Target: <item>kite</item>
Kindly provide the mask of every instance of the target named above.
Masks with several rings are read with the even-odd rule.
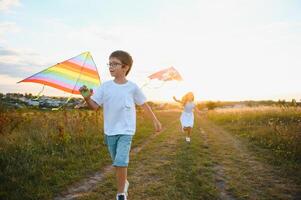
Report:
[[[39,99],[41,93],[43,92],[45,85],[67,92],[73,94],[79,95],[80,91],[79,90],[81,86],[86,85],[88,88],[93,89],[97,88],[100,84],[100,78],[98,73],[97,68],[91,55],[90,52],[84,52],[79,55],[72,58],[56,64],[23,80],[22,80],[17,83],[24,82],[29,82],[43,84],[42,90],[38,93],[37,98],[33,99],[35,100]],[[53,108],[52,110],[59,110],[63,106],[68,103],[71,98],[71,95],[63,105],[57,108]]]
[[[163,81],[170,81],[175,80],[179,81],[183,80],[181,76],[177,70],[173,67],[172,67],[165,69],[157,72],[147,77],[150,79],[157,79]]]
[[[163,81],[161,85],[159,87],[155,87],[155,88],[159,88],[168,81],[181,81],[183,80],[181,76],[177,70],[173,67],[169,67],[171,68],[164,69],[152,74],[149,76],[148,77],[148,82],[143,85],[142,88],[150,83],[151,80],[156,80]]]
[[[18,82],[18,83],[23,82],[30,82],[37,83],[49,86],[72,94],[80,94],[79,89],[81,86],[85,85],[89,88],[94,89],[100,85],[100,80],[98,72],[96,66],[90,53],[85,51],[84,53],[50,67],[27,78]]]

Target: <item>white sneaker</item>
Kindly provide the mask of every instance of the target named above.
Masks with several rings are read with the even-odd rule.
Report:
[[[125,193],[121,193],[116,195],[116,200],[127,200],[126,194]]]
[[[124,189],[124,193],[125,193],[127,197],[128,195],[128,190],[129,184],[128,180],[126,180]]]
[[[190,137],[186,137],[186,142],[190,142]]]

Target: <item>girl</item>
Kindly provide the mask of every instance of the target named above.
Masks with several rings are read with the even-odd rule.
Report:
[[[186,136],[186,142],[190,142],[191,138],[190,140],[191,132],[193,127],[194,121],[194,117],[193,110],[195,110],[199,115],[200,111],[195,107],[194,98],[194,96],[192,92],[189,92],[183,96],[181,100],[177,100],[175,96],[173,96],[173,98],[176,102],[181,103],[182,106],[183,104],[184,109],[182,113],[180,118],[182,129]]]

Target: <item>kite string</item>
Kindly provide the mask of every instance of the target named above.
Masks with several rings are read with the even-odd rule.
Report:
[[[142,89],[149,84],[150,80],[149,78],[140,88],[141,89]]]
[[[52,108],[52,110],[59,110],[64,106],[71,100],[72,96],[72,93],[65,102],[60,106],[56,108]]]
[[[162,84],[156,87],[153,87],[153,89],[157,89],[163,87],[165,85],[166,81],[164,81],[161,83]]]
[[[167,81],[162,81],[162,83],[158,86],[151,87],[149,84],[150,84],[151,80],[149,80],[143,84],[140,88],[141,89],[145,88],[147,85],[147,88],[152,89],[158,89],[164,86],[166,82]]]
[[[87,53],[87,54],[84,61],[82,66],[81,69],[80,73],[72,90],[71,94],[68,98],[60,107],[56,108],[52,108],[52,110],[58,110],[60,109],[68,103],[72,97],[74,91],[78,82],[80,79],[82,72],[87,60],[89,53]]]
[[[89,53],[90,52],[88,52],[81,68],[81,69],[80,73],[73,88],[71,95],[72,95],[75,89],[78,82],[79,81],[82,74],[83,69],[86,63]]]
[[[38,93],[36,98],[32,99],[34,100],[38,100],[40,97],[42,92],[44,91],[45,85],[43,85],[42,90]]]

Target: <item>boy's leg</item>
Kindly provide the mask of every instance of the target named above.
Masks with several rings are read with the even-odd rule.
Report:
[[[110,136],[104,135],[105,139],[104,137],[105,141],[104,139],[106,145],[107,145],[112,161],[114,162],[116,154],[117,145],[118,137],[116,136]]]
[[[115,166],[116,170],[116,174],[118,190],[118,193],[124,193],[125,185],[125,183],[127,179],[127,169],[129,161],[129,155],[131,146],[132,138],[134,136],[128,135],[121,135],[118,140],[117,144],[115,160],[114,159],[113,165]]]
[[[117,185],[118,191],[116,192],[120,193],[124,193],[125,183],[127,179],[127,167],[117,167],[116,165],[115,169],[116,167],[116,171]]]

